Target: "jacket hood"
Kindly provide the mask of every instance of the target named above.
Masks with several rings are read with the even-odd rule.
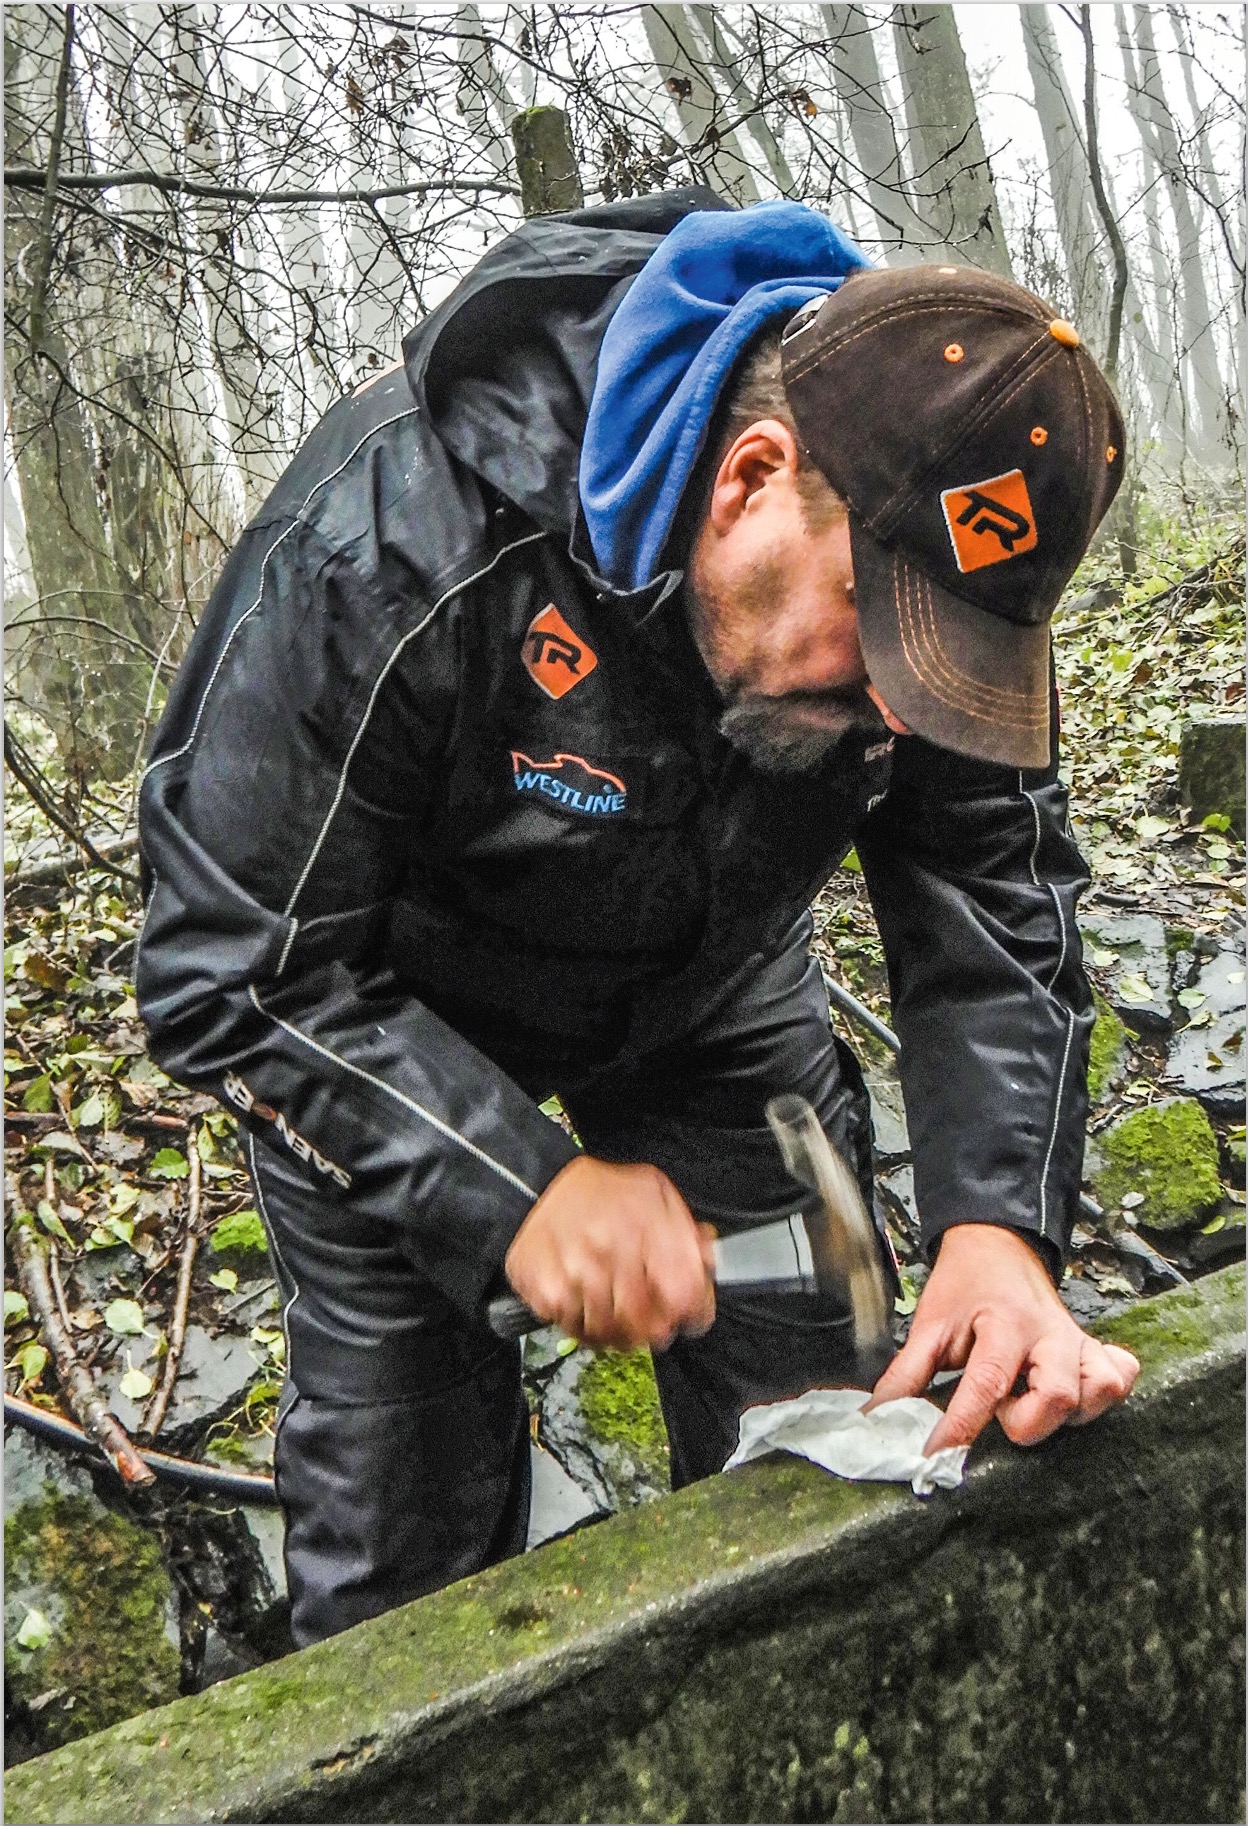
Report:
[[[670,230],[690,212],[730,208],[706,188],[690,187],[580,211],[531,219],[489,251],[446,300],[403,340],[407,380],[444,444],[454,455],[524,511],[536,524],[568,537],[579,521],[578,462],[602,341],[607,325],[637,275]]]

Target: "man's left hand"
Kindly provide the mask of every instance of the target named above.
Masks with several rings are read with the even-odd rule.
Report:
[[[876,1384],[870,1405],[923,1393],[938,1370],[964,1370],[947,1410],[924,1446],[927,1454],[946,1446],[969,1445],[995,1415],[1009,1438],[1019,1444],[1035,1444],[1064,1424],[1083,1424],[1129,1396],[1140,1367],[1130,1351],[1098,1341],[1082,1331],[1062,1303],[1038,1254],[1018,1234],[994,1226],[965,1224],[946,1230],[935,1265],[918,1303],[907,1343]],[[1026,1380],[1025,1392],[1014,1393],[1020,1376]]]

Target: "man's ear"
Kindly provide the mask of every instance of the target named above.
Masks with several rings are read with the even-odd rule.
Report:
[[[716,532],[722,536],[728,533],[766,487],[784,480],[795,481],[800,467],[800,457],[794,433],[781,420],[761,420],[748,427],[735,441],[723,457],[712,486],[708,516]]]

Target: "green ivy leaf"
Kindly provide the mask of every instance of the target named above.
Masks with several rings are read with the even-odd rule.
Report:
[[[43,1345],[32,1341],[23,1346],[15,1355],[12,1361],[20,1373],[22,1389],[38,1381],[49,1362],[49,1352]]]
[[[105,1103],[98,1093],[92,1093],[73,1113],[74,1125],[80,1128],[98,1128],[103,1121],[105,1113]]]
[[[116,1335],[140,1335],[144,1329],[144,1319],[141,1307],[133,1300],[121,1298],[111,1301],[104,1309],[103,1316],[106,1326]]]
[[[189,1174],[189,1165],[185,1156],[177,1148],[167,1147],[158,1151],[148,1169],[149,1173],[156,1177],[168,1179],[181,1179]]]
[[[4,1293],[4,1326],[6,1330],[11,1324],[19,1324],[24,1322],[30,1317],[28,1302],[24,1294],[18,1291],[6,1289]]]
[[[30,1084],[23,1095],[23,1109],[31,1113],[48,1113],[54,1108],[54,1101],[50,1074],[44,1073]]]
[[[72,1248],[73,1242],[54,1207],[45,1199],[40,1199],[36,1208],[36,1214],[41,1227],[50,1234],[63,1241]]]
[[[145,1400],[151,1393],[154,1386],[152,1378],[130,1363],[129,1353],[127,1353],[127,1371],[118,1384],[120,1392],[129,1399],[136,1402]]]
[[[224,1268],[208,1276],[211,1285],[227,1293],[232,1293],[237,1290],[238,1278],[236,1271],[228,1268]]]
[[[1225,833],[1230,827],[1231,820],[1228,814],[1210,813],[1201,822],[1201,828],[1208,831],[1219,833]]]

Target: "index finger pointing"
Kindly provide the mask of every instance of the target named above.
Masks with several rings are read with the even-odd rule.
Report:
[[[990,1334],[977,1336],[957,1389],[946,1412],[933,1430],[924,1447],[925,1456],[947,1446],[970,1445],[993,1417],[1010,1392],[1026,1355],[1017,1342]]]

